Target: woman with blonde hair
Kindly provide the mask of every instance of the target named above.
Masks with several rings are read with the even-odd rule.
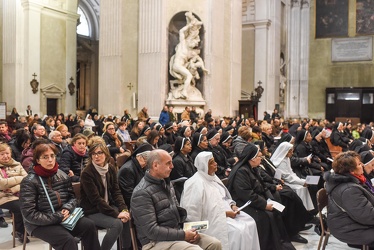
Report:
[[[45,128],[48,134],[52,131],[56,130],[55,129],[55,121],[52,117],[48,117],[50,118],[47,118]]]
[[[0,208],[7,209],[11,211],[14,215],[14,220],[16,231],[16,236],[20,242],[23,242],[23,238],[24,226],[22,216],[20,209],[19,194],[20,188],[20,184],[22,180],[27,174],[20,163],[14,160],[11,156],[11,148],[5,143],[1,143],[0,146]],[[26,242],[29,242],[28,238]]]
[[[117,135],[114,124],[113,122],[108,122],[106,123],[105,123],[103,131],[104,131],[103,138],[109,150],[111,157],[114,157],[112,158],[116,159],[116,154],[122,153],[125,152],[125,148],[123,146],[123,142],[122,142],[120,137]]]
[[[145,125],[146,124],[142,121],[140,121],[138,120],[134,125],[130,133],[130,136],[132,140],[136,140],[141,136],[141,132]]]

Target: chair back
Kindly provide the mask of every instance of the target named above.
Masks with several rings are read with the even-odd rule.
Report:
[[[137,235],[136,230],[133,219],[131,215],[131,210],[130,213],[131,219],[129,221],[130,232],[132,244],[133,250],[137,250],[139,249],[138,246]]]
[[[81,198],[80,186],[80,182],[73,182],[72,184],[74,193],[77,200],[80,200]]]
[[[321,212],[322,212],[323,208],[325,208],[327,206],[328,202],[328,198],[327,193],[325,188],[321,188],[317,193],[317,203],[318,211]]]
[[[131,156],[131,152],[127,151],[126,152],[121,154],[117,156],[116,160],[116,164],[119,170],[122,166],[123,166],[127,159]]]

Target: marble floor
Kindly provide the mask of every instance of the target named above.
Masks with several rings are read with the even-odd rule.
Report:
[[[12,249],[17,250],[22,249],[22,244],[16,239],[16,248],[12,248],[12,241],[11,230],[12,232],[11,220],[7,217],[6,220],[10,225],[6,228],[0,228],[0,250]],[[293,243],[297,250],[316,250],[318,246],[319,236],[314,232],[313,227],[307,231],[301,232],[301,235],[306,238],[310,242],[307,244]],[[26,249],[29,250],[48,250],[50,245],[36,238],[30,237],[30,243],[28,243]],[[345,250],[352,249],[345,244],[339,241],[332,236],[329,239],[328,244],[326,248],[328,250]],[[105,231],[99,231],[99,237],[101,240],[105,232]],[[112,249],[116,249],[115,245]]]

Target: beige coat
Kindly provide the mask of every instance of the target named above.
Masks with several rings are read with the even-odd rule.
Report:
[[[4,204],[11,201],[19,199],[18,195],[13,195],[16,194],[20,191],[20,184],[22,180],[27,174],[27,173],[19,162],[13,160],[13,163],[7,166],[0,164],[0,205]],[[6,172],[7,178],[5,176],[4,171]]]

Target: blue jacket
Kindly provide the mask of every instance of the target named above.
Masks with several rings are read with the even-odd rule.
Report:
[[[165,124],[169,122],[170,118],[169,120],[169,115],[167,111],[161,111],[159,119],[159,123],[164,126]]]

